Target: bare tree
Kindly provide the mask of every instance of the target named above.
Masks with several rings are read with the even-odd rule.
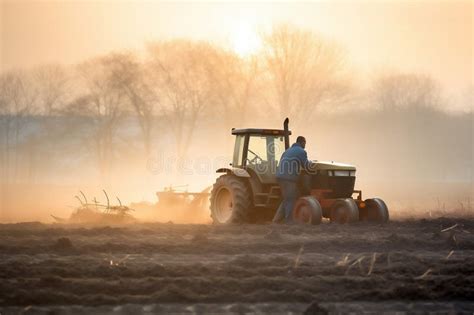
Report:
[[[137,118],[142,135],[146,156],[150,155],[152,143],[151,143],[155,120],[154,113],[155,108],[158,103],[158,99],[156,93],[155,95],[150,87],[154,82],[147,81],[146,71],[143,65],[137,60],[136,56],[130,53],[123,53],[114,55],[114,61],[116,64],[116,70],[112,73],[114,81],[119,83],[119,88],[121,88],[126,96]]]
[[[63,106],[67,103],[72,94],[73,87],[70,86],[71,80],[70,76],[66,69],[59,65],[50,64],[52,65],[47,65],[41,66],[33,70],[33,76],[38,92],[38,106],[40,106],[42,113],[47,116],[50,116],[58,113]]]
[[[176,153],[181,158],[185,157],[191,142],[191,138],[193,134],[199,118],[211,99],[210,77],[208,72],[209,66],[209,57],[214,49],[209,44],[184,41],[173,41],[149,46],[151,76],[154,81],[157,95],[159,95],[163,105],[165,117],[169,122],[176,141]]]
[[[0,116],[2,129],[4,150],[2,150],[4,155],[3,160],[7,168],[8,173],[10,152],[12,148],[12,140],[13,142],[14,164],[14,173],[16,176],[18,169],[18,148],[21,132],[25,124],[27,117],[36,111],[35,104],[37,97],[37,93],[32,87],[31,78],[27,73],[20,71],[14,71],[5,73],[0,76]]]
[[[56,152],[58,136],[64,136],[61,132],[56,119],[70,99],[73,92],[70,75],[66,69],[59,65],[52,64],[39,66],[31,71],[31,86],[36,92],[36,101],[35,105],[37,114],[34,119],[38,124],[37,130],[27,136],[21,149],[28,160],[28,177],[30,182],[34,181],[35,175],[39,161],[46,153],[50,159],[51,152]]]
[[[232,53],[223,50],[215,49],[214,54],[209,56],[210,59],[208,72],[212,81],[211,88],[213,102],[217,108],[222,109],[218,114],[213,116],[220,119],[222,116],[226,127],[237,126],[242,125],[246,119],[248,114],[253,108],[255,101],[258,97],[257,89],[259,76],[261,75],[261,70],[257,59],[253,58],[246,60]]]
[[[344,56],[339,47],[311,32],[303,31],[287,25],[278,25],[271,33],[263,35],[263,56],[268,72],[268,77],[274,92],[274,98],[281,116],[290,116],[297,122],[303,119],[308,119],[316,107],[326,101],[334,101],[334,97],[339,97],[341,92],[344,64]]]
[[[84,83],[85,93],[81,98],[71,104],[71,106],[75,106],[76,110],[82,110],[78,114],[92,117],[94,125],[93,146],[97,158],[99,170],[102,178],[107,180],[114,157],[115,148],[114,148],[116,133],[120,122],[123,117],[125,112],[127,96],[122,88],[124,83],[128,78],[122,76],[122,55],[113,53],[102,57],[90,60],[80,65],[78,69]]]
[[[417,74],[393,73],[386,73],[377,77],[374,81],[371,94],[372,94],[374,105],[385,111],[397,111],[404,110],[419,111],[438,110],[442,102],[440,88],[437,82],[429,76]]]

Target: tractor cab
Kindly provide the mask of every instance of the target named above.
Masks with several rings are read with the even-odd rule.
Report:
[[[275,175],[279,160],[286,149],[285,140],[287,134],[292,134],[289,131],[273,129],[233,129],[232,134],[236,136],[232,166],[238,168],[250,171],[258,176],[260,180],[263,184],[267,184],[276,183],[276,179]]]

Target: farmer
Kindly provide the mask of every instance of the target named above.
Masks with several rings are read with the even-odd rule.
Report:
[[[297,184],[301,168],[307,169],[310,168],[311,164],[307,157],[307,152],[305,151],[306,139],[302,136],[298,136],[296,142],[282,154],[276,174],[277,180],[279,184],[283,199],[273,219],[273,223],[280,223],[284,221],[287,223],[292,223],[292,211],[299,194]]]

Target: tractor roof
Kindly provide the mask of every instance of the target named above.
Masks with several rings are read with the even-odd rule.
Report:
[[[247,134],[260,135],[277,135],[282,136],[286,135],[284,130],[272,129],[265,129],[253,128],[237,129],[233,128],[232,130],[232,134],[235,135],[243,135]],[[289,131],[289,135],[291,135],[291,131]]]

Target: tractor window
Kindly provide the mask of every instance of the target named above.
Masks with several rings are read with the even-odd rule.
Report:
[[[273,139],[273,143],[270,148],[273,148],[269,151],[272,155],[273,160],[274,159],[276,164],[278,164],[280,160],[282,155],[285,151],[285,146],[284,137],[282,136],[278,137],[274,137]]]
[[[241,135],[237,135],[236,138],[234,150],[234,153],[232,165],[235,167],[240,166],[242,166],[243,151],[244,147],[245,140],[245,136]]]
[[[284,152],[284,137],[271,135],[272,136],[251,135],[249,141],[248,150],[247,154],[246,165],[254,169],[258,173],[262,175],[265,174],[272,177],[276,172],[276,168],[283,152]]]
[[[267,161],[267,144],[266,137],[264,136],[251,136],[249,142],[247,158],[249,160],[253,160],[257,163],[251,163],[253,164],[257,164],[262,161]]]

